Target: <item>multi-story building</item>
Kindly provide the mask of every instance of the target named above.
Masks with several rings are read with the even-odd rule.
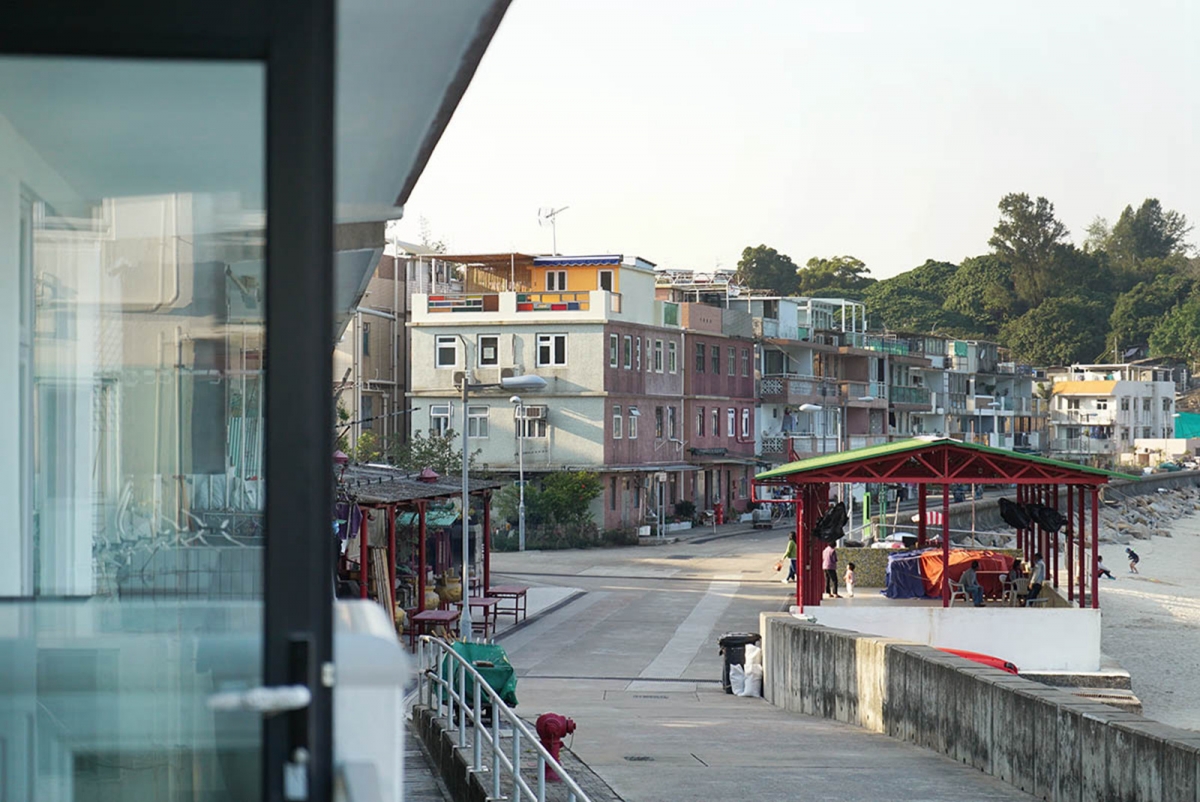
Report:
[[[618,255],[573,257],[505,254],[437,258],[462,266],[463,292],[412,294],[410,406],[414,431],[461,431],[463,416],[457,388],[467,373],[475,384],[498,383],[503,376],[537,374],[549,382],[544,391],[523,397],[524,415],[519,421],[506,393],[481,391],[467,403],[467,425],[476,463],[493,472],[515,473],[518,468],[518,430],[523,436],[525,472],[534,474],[565,470],[587,470],[599,473],[605,490],[592,509],[597,523],[608,528],[647,522],[661,501],[669,515],[675,502],[690,499],[701,509],[720,501],[728,509],[740,508],[748,497],[749,462],[753,456],[753,420],[752,367],[743,372],[743,351],[750,361],[751,340],[730,336],[698,312],[688,320],[700,328],[697,334],[687,331],[679,302],[656,298],[654,266],[643,259]],[[688,425],[698,406],[721,409],[721,437],[692,438]],[[705,374],[689,377],[696,344],[705,346]],[[720,379],[712,376],[712,347],[719,347]],[[727,426],[729,408],[735,410],[732,434]],[[729,347],[735,350],[730,377]]]
[[[1049,424],[1051,432],[1051,454],[1055,457],[1093,464],[1115,464],[1119,453],[1134,452],[1134,441],[1140,439],[1170,439],[1174,437],[1175,385],[1168,367],[1132,364],[1094,364],[1047,371],[1047,377],[1053,381]]]

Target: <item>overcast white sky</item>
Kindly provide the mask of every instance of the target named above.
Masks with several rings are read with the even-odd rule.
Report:
[[[954,261],[986,251],[1001,195],[1012,190],[1047,196],[1080,243],[1084,228],[1098,213],[1114,221],[1123,207],[1152,196],[1200,223],[1200,188],[1196,136],[1200,112],[1200,3],[1190,0],[1012,0],[1002,3],[926,0],[515,0],[407,206],[400,236],[418,242],[421,218],[454,252],[551,251],[550,230],[537,226],[538,207],[570,205],[557,223],[560,253],[634,253],[666,267],[734,267],[744,246],[768,243],[802,264],[810,257],[850,254],[863,259],[876,277],[892,276],[932,258]]]

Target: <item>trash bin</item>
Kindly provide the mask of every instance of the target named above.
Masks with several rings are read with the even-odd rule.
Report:
[[[761,636],[756,633],[727,633],[719,639],[719,654],[725,655],[722,672],[722,687],[727,694],[733,693],[730,681],[730,667],[734,665],[742,666],[745,661],[745,646],[751,644],[757,644],[761,642]]]

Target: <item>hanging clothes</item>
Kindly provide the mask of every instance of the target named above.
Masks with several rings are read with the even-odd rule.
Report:
[[[345,501],[335,504],[335,524],[338,537],[344,542],[356,536],[362,524],[363,513],[358,505],[353,502]]]

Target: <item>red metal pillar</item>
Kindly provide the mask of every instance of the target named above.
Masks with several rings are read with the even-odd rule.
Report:
[[[392,504],[387,506],[388,546],[388,570],[389,580],[391,584],[389,596],[395,606],[396,582],[396,538],[395,523],[396,505]]]
[[[1080,485],[1078,495],[1078,545],[1079,553],[1078,576],[1079,583],[1078,596],[1079,603],[1082,608],[1085,604],[1086,572],[1085,544],[1087,535],[1085,509],[1086,485]]]
[[[483,512],[483,584],[480,590],[480,596],[486,596],[490,585],[490,562],[491,540],[491,520],[490,513],[491,491],[486,491],[482,494]]]
[[[806,555],[804,551],[806,544],[803,539],[804,527],[803,523],[807,504],[805,485],[794,487],[795,511],[796,555],[795,603],[803,613],[804,603],[805,580],[804,576]]]
[[[1060,549],[1058,532],[1051,532],[1050,535],[1052,539],[1052,550],[1054,554],[1054,559],[1052,564],[1053,570],[1053,587],[1059,588],[1059,559]],[[1056,512],[1059,510],[1059,500],[1058,485],[1056,484],[1050,488],[1051,496],[1051,505]]]
[[[426,581],[427,569],[427,541],[426,518],[426,501],[417,501],[418,521],[418,599],[417,608],[419,612],[425,610]]]
[[[943,607],[948,607],[950,602],[949,579],[949,564],[950,543],[949,520],[950,492],[949,484],[942,484],[942,546],[943,566],[941,595]]]
[[[927,489],[925,484],[918,484],[918,547],[923,548],[927,545],[927,508],[926,491]]]
[[[1099,609],[1098,590],[1099,585],[1098,580],[1097,559],[1099,535],[1099,486],[1093,486],[1091,499],[1092,515],[1091,525],[1092,541],[1092,551],[1090,563],[1090,567],[1092,598],[1092,609]]]
[[[1067,485],[1067,601],[1075,601],[1075,532],[1074,521],[1072,520],[1073,508],[1075,504],[1075,485]]]
[[[368,531],[369,511],[364,507],[362,514],[359,530],[360,548],[360,598],[368,599],[369,574],[368,563]],[[353,513],[351,510],[351,518]]]
[[[1022,553],[1022,557],[1027,563],[1027,555],[1025,552],[1025,538],[1023,529],[1016,529],[1016,548]],[[1020,504],[1022,500],[1022,486],[1017,484],[1014,495],[1016,503]]]
[[[822,513],[821,501],[823,492],[827,501],[828,485],[808,484],[808,495],[807,512],[805,517],[806,537],[806,563],[808,572],[806,594],[806,603],[819,607],[822,601],[824,586],[823,571],[820,564],[822,545],[812,535],[816,524]]]

